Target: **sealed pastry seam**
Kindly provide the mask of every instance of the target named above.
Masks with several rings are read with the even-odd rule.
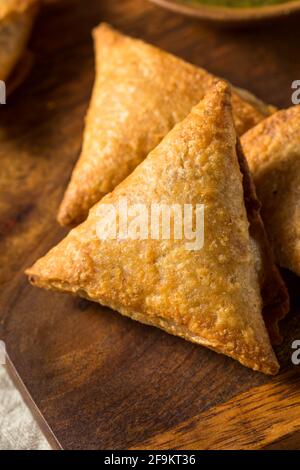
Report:
[[[263,316],[272,344],[279,344],[283,341],[280,332],[279,323],[285,317],[289,311],[290,305],[288,291],[276,265],[274,255],[260,214],[261,206],[256,194],[256,190],[251,177],[249,168],[240,143],[238,140],[237,147],[237,154],[241,171],[243,176],[243,185],[245,202],[249,224],[249,232],[251,239],[253,256],[256,261],[256,271],[259,279],[260,287],[263,303]]]
[[[146,325],[156,327],[168,333],[201,346],[207,347],[217,353],[221,351],[224,355],[224,344],[226,349],[226,339],[222,340],[211,339],[209,340],[199,335],[193,334],[188,328],[180,327],[176,323],[155,315],[151,317],[139,312],[135,312],[125,309],[122,305],[114,304],[110,302],[106,304],[101,301],[101,305],[112,309],[127,317]],[[264,373],[268,375],[276,375],[279,370],[279,366],[276,360],[268,355],[264,357],[253,351],[253,354],[249,355],[249,352],[241,353],[241,351],[235,351],[233,347],[227,354],[230,357],[237,360],[243,365],[256,371]],[[29,279],[32,284],[48,290],[67,293],[84,298],[88,300],[98,302],[97,298],[90,297],[86,292],[81,289],[77,291],[67,284],[63,284],[58,280],[53,280],[50,288],[48,283],[43,281],[38,275],[30,274],[30,270],[28,270]]]

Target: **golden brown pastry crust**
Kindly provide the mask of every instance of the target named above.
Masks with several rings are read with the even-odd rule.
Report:
[[[32,27],[39,3],[39,0],[1,0],[0,11],[0,80],[6,81],[9,76],[24,52]]]
[[[86,121],[82,152],[74,170],[58,214],[58,220],[61,225],[73,226],[84,220],[90,208],[132,172],[135,168],[172,128],[176,123],[180,122],[201,99],[214,82],[216,77],[201,69],[142,41],[125,36],[115,31],[106,24],[102,24],[94,32],[96,63],[96,78],[91,102]],[[235,89],[232,96],[235,124],[240,135],[255,125],[272,112],[273,108],[265,105],[247,92]]]
[[[245,134],[242,139],[244,151],[257,188],[258,195],[262,203],[262,216],[278,262],[282,266],[291,270],[300,276],[300,106],[296,106],[278,112]]]
[[[251,245],[240,170],[236,152],[236,136],[233,121],[229,86],[220,81],[192,111],[185,120],[176,126],[134,171],[131,175],[92,209],[87,220],[69,233],[65,239],[27,271],[30,281],[37,286],[76,294],[110,307],[136,320],[159,327],[169,332],[227,355],[254,369],[269,374],[275,374],[279,367],[269,339],[261,313],[262,309],[259,282]],[[99,221],[99,210],[106,204],[117,205],[119,200],[126,197],[129,204],[143,203],[149,207],[151,203],[205,204],[205,241],[202,250],[190,251],[185,248],[185,240],[117,240],[99,240],[96,233],[96,225]]]
[[[272,344],[280,344],[283,338],[280,333],[279,322],[288,314],[290,305],[289,300],[289,294],[278,269],[275,264],[274,255],[269,242],[260,213],[261,205],[257,198],[256,191],[247,162],[240,143],[238,140],[237,149],[237,153],[240,167],[243,177],[243,183],[245,204],[249,223],[249,232],[251,237],[253,254],[255,261],[256,271],[258,276],[263,303],[263,316]]]
[[[37,2],[35,1],[37,0],[1,0],[0,7],[0,20],[12,13],[17,12],[24,13],[28,8],[30,6]]]

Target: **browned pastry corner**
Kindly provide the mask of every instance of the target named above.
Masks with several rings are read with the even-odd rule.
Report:
[[[86,221],[71,231],[68,236],[26,272],[32,284],[43,288],[75,294],[100,303],[138,321],[164,329],[168,332],[232,357],[244,365],[267,374],[277,374],[279,366],[272,348],[262,315],[262,300],[260,290],[260,281],[256,266],[258,261],[249,232],[249,223],[245,206],[242,176],[236,150],[237,139],[233,121],[230,88],[223,82],[218,82],[182,122],[175,126],[129,177],[92,208]],[[128,205],[144,203],[149,211],[152,203],[178,204],[182,207],[186,204],[205,204],[205,236],[203,249],[188,250],[184,239],[121,239],[115,238],[101,239],[97,236],[99,225],[109,224],[107,217],[101,216],[110,203],[118,211],[119,203],[125,197]]]
[[[291,270],[300,276],[300,106],[295,106],[286,110],[280,111],[267,119],[246,133],[242,139],[242,145],[254,179],[259,198],[262,203],[262,216],[277,260],[280,265]]]
[[[85,220],[90,208],[131,173],[134,169],[173,127],[176,123],[180,122],[201,99],[214,82],[216,78],[207,72],[142,41],[124,36],[105,24],[101,24],[94,32],[96,63],[96,78],[91,103],[88,111],[81,155],[76,165],[58,213],[58,220],[61,225],[73,226]],[[266,105],[244,90],[234,89],[232,100],[235,125],[240,136],[275,110],[271,107]]]
[[[0,7],[0,80],[6,81],[20,60],[25,50],[33,24],[40,2],[40,0],[1,0]]]

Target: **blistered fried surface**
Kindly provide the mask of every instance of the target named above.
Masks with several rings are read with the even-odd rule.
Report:
[[[96,59],[96,78],[91,103],[87,116],[81,156],[74,170],[58,215],[58,221],[63,225],[75,225],[85,219],[91,206],[97,202],[132,172],[135,168],[172,128],[176,123],[180,122],[201,99],[216,79],[207,72],[161,50],[141,41],[127,37],[115,31],[107,25],[103,24],[94,31]],[[233,93],[232,101],[236,128],[240,135],[255,125],[271,112],[271,109],[246,92],[241,90]]]
[[[40,287],[68,292],[82,296],[108,306],[136,320],[159,327],[173,334],[206,346],[230,356],[253,369],[272,374],[278,372],[278,363],[272,350],[261,312],[262,306],[258,277],[251,245],[240,170],[236,152],[236,135],[233,123],[229,87],[223,82],[219,82],[200,104],[194,108],[190,115],[173,129],[130,176],[91,210],[87,220],[69,233],[65,239],[32,267],[27,272],[32,283]],[[113,239],[100,241],[96,233],[96,224],[103,219],[98,215],[107,203],[117,207],[119,200],[126,197],[129,205],[143,203],[149,208],[152,203],[205,205],[205,234],[204,247],[200,250],[191,251],[186,249],[186,240],[123,240]]]
[[[277,259],[280,265],[290,269],[300,276],[300,106],[295,106],[290,109],[278,112],[245,134],[242,139],[243,148],[256,184],[258,195],[262,203],[262,216]]]

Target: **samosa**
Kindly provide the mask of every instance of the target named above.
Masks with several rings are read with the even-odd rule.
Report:
[[[81,155],[75,167],[58,214],[59,223],[66,226],[73,226],[85,220],[91,207],[129,175],[134,169],[176,124],[182,120],[201,99],[216,79],[207,72],[144,42],[122,35],[105,24],[101,24],[94,32],[96,63],[96,78],[91,101],[87,116]],[[234,88],[232,99],[235,123],[239,136],[274,111],[273,107],[265,105],[248,92]]]
[[[278,112],[249,131],[242,137],[242,143],[247,160],[255,182],[259,198],[262,204],[262,215],[278,264],[300,275],[300,105]]]
[[[158,327],[168,332],[232,357],[250,368],[269,374],[275,374],[279,368],[262,315],[264,302],[261,293],[261,272],[266,265],[259,253],[264,244],[264,233],[252,184],[237,139],[232,113],[230,88],[225,82],[218,82],[182,122],[176,125],[130,176],[92,208],[86,221],[69,232],[68,236],[26,272],[34,285],[48,289],[72,293],[100,303],[143,323]],[[141,206],[150,211],[154,205],[192,207],[195,216],[197,205],[204,206],[204,244],[194,249],[187,249],[187,240],[171,234],[170,238],[154,237],[126,237],[120,224],[120,201],[125,200],[128,207]],[[278,273],[270,260],[273,271],[274,290],[285,292]],[[117,227],[116,236],[98,237],[104,225]],[[104,216],[110,208],[115,209],[116,218]],[[134,211],[129,214],[131,224],[136,221]],[[273,323],[277,322],[276,314]]]
[[[5,81],[9,78],[24,53],[32,28],[35,17],[39,6],[40,0],[1,0],[0,7],[0,80]]]

